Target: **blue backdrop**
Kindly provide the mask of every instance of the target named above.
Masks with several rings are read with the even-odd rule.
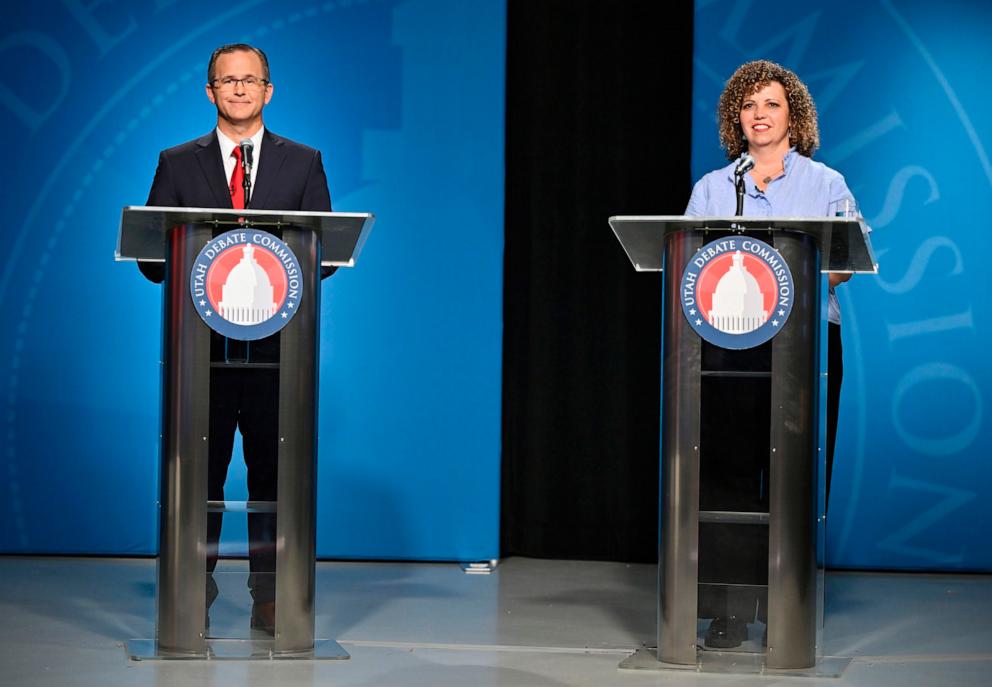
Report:
[[[984,249],[992,191],[992,110],[986,65],[992,60],[992,3],[956,0],[946,2],[822,0],[769,6],[748,0],[697,0],[695,34],[693,178],[725,163],[716,138],[715,105],[726,78],[745,60],[769,58],[795,70],[808,85],[818,106],[822,147],[816,158],[843,172],[871,227],[881,275],[859,276],[838,290],[843,316],[845,372],[828,531],[828,563],[837,566],[924,569],[992,569],[992,539],[984,522],[992,492],[991,444],[986,414],[992,371],[984,344],[992,333],[989,271]]]
[[[0,198],[6,232],[0,267],[0,552],[155,553],[160,290],[112,258],[120,207],[145,199],[159,150],[209,131],[215,117],[202,89],[207,56],[218,43],[248,39],[269,52],[276,90],[265,119],[272,130],[323,150],[336,210],[376,212],[378,221],[356,270],[343,270],[323,284],[318,553],[325,557],[487,559],[498,555],[505,6],[504,1],[381,0],[101,3],[51,0],[4,5],[0,42],[0,126],[7,133]],[[814,1],[767,8],[751,1],[699,0],[697,6],[693,149],[693,177],[721,164],[713,115],[722,83],[742,61],[766,56],[793,68],[808,82],[819,107],[823,147],[816,157],[844,172],[872,225],[882,274],[858,277],[840,289],[847,363],[828,542],[832,565],[896,568],[992,569],[992,546],[981,517],[992,495],[987,405],[992,370],[981,344],[990,333],[989,271],[984,267],[984,212],[992,203],[992,109],[982,65],[992,60],[992,5],[973,2]],[[227,497],[244,499],[243,470],[235,460]],[[224,540],[238,550],[244,523],[228,517]]]
[[[133,265],[112,261],[121,206],[145,203],[159,150],[211,131],[216,114],[203,92],[207,57],[218,44],[247,40],[268,52],[276,92],[265,114],[269,129],[323,150],[335,210],[376,212],[377,223],[355,270],[342,270],[324,283],[319,421],[318,555],[332,557],[480,560],[497,557],[501,357],[505,6],[503,0],[466,3],[459,0],[380,0],[100,3],[67,0],[5,3],[0,34],[0,128],[7,133],[0,198],[5,226],[0,278],[0,426],[3,470],[0,491],[0,552],[155,553],[161,289],[144,281]],[[229,548],[242,549],[244,521],[228,517],[224,536]],[[244,467],[235,459],[227,498],[244,498]]]

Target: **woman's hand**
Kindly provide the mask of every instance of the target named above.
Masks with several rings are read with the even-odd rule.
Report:
[[[851,279],[853,273],[830,272],[828,275],[830,287],[834,287]]]

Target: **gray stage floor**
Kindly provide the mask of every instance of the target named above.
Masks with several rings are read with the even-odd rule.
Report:
[[[122,644],[127,639],[154,635],[154,560],[0,557],[0,685],[21,687],[75,685],[125,686],[232,685],[438,686],[445,685],[583,686],[702,685],[857,685],[870,686],[992,685],[992,576],[838,573],[828,575],[824,654],[854,658],[840,679],[828,679],[618,671],[618,662],[635,650],[654,643],[655,570],[653,566],[510,558],[491,575],[466,575],[454,564],[320,563],[317,581],[317,637],[337,639],[353,658],[347,661],[253,661],[135,662],[127,660]],[[247,610],[250,602],[241,573],[232,572],[222,583],[222,596],[211,610],[212,634],[248,637]],[[221,562],[229,570],[240,570],[241,562]]]

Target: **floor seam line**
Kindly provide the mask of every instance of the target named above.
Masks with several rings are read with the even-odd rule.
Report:
[[[338,644],[366,647],[467,651],[504,652],[538,653],[579,654],[628,655],[636,651],[638,647],[564,647],[525,645],[467,644],[461,643],[420,642],[338,639]]]
[[[977,653],[975,654],[943,654],[921,655],[891,655],[869,656],[850,656],[852,662],[863,663],[931,663],[962,661],[992,661],[992,653]]]

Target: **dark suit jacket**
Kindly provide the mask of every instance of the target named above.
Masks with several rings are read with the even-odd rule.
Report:
[[[301,211],[331,211],[331,205],[326,178],[319,151],[276,135],[266,129],[261,146],[260,161],[248,208]],[[152,206],[180,207],[231,208],[232,203],[215,130],[204,136],[161,152],[153,184],[146,204]]]
[[[331,210],[329,191],[319,151],[279,136],[266,129],[263,136],[258,168],[248,207],[254,209],[326,212]],[[161,152],[156,172],[146,205],[169,207],[233,208],[216,129],[204,136]],[[153,282],[160,283],[165,279],[163,264],[139,261],[139,267],[144,275]],[[258,342],[256,350],[277,349],[278,334]],[[326,277],[333,271],[325,268],[321,276]]]

